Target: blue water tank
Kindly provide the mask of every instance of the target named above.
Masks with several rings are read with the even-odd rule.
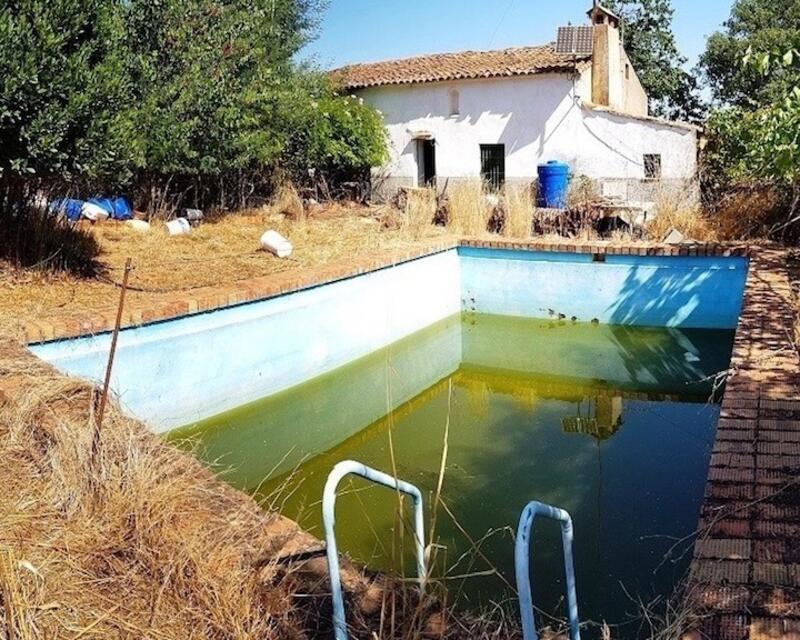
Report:
[[[112,219],[121,220],[130,220],[133,216],[133,211],[129,200],[124,197],[118,196],[116,197],[99,197],[91,198],[89,202],[98,206],[107,212]]]
[[[569,165],[558,161],[550,161],[538,166],[539,187],[538,192],[538,206],[545,208],[564,208],[566,205],[567,194],[569,179]]]

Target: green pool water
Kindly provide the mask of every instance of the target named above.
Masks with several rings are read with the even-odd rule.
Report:
[[[569,510],[575,525],[575,563],[581,619],[621,624],[618,636],[636,636],[630,619],[638,610],[631,597],[647,600],[670,594],[685,572],[689,558],[663,563],[662,557],[675,540],[695,530],[718,413],[711,376],[729,366],[733,331],[634,328],[466,314],[449,318],[411,337],[304,384],[173,433],[170,437],[208,461],[234,486],[254,494],[321,536],[320,500],[326,476],[336,462],[352,458],[419,485],[427,500],[428,526],[448,429],[441,507],[436,510],[437,576],[446,578],[450,596],[462,607],[480,608],[512,597],[506,582],[514,584],[512,531],[526,502],[537,499]],[[339,549],[377,569],[409,572],[410,538],[398,516],[397,500],[391,491],[345,480],[336,508]],[[541,522],[535,528],[532,569],[535,604],[560,616],[563,584],[559,531],[555,523]]]

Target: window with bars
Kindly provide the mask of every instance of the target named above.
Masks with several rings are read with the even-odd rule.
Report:
[[[658,180],[661,178],[662,170],[662,160],[660,154],[644,154],[643,158],[645,178],[651,180]]]
[[[498,190],[504,185],[505,179],[505,144],[480,144],[481,176],[485,184],[492,190]]]

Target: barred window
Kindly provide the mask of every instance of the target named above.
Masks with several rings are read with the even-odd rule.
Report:
[[[655,180],[660,180],[662,173],[662,159],[660,154],[644,154],[644,173],[646,179]]]

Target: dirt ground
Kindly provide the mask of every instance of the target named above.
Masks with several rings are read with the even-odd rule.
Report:
[[[326,264],[339,260],[383,251],[408,248],[424,241],[449,237],[445,229],[431,225],[411,228],[404,224],[401,212],[389,208],[333,205],[314,209],[304,219],[294,220],[268,209],[240,213],[209,220],[194,228],[189,236],[168,237],[162,222],[154,221],[149,233],[138,232],[122,223],[106,222],[84,227],[96,236],[102,248],[101,260],[105,273],[90,279],[38,270],[18,270],[0,259],[0,326],[4,334],[19,337],[26,322],[37,319],[58,318],[82,318],[116,307],[125,261],[130,257],[133,263],[128,300],[135,304],[174,299],[175,293],[228,284],[245,279]],[[280,259],[260,249],[259,238],[266,229],[276,229],[294,244],[294,252],[289,258]]]

